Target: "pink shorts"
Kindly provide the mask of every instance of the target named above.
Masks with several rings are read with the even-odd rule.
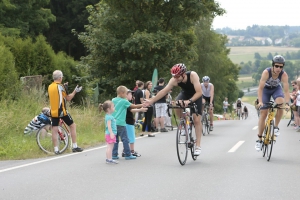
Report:
[[[105,134],[105,138],[107,143],[109,144],[116,143],[116,137],[115,134],[113,139],[111,139],[110,134]]]

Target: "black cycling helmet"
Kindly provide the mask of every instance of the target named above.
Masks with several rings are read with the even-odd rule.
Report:
[[[279,63],[284,65],[283,66],[285,65],[285,61],[284,57],[280,55],[277,55],[273,57],[272,61],[272,65],[273,67],[275,63]]]

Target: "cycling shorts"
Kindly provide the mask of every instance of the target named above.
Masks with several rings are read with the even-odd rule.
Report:
[[[265,104],[269,102],[272,96],[274,100],[274,101],[279,97],[285,98],[284,97],[283,91],[281,87],[282,86],[277,86],[279,87],[271,88],[263,88],[263,92],[262,97],[263,104]],[[265,106],[263,106],[259,109],[269,109]]]
[[[59,124],[60,119],[61,119],[69,126],[73,124],[74,123],[72,117],[71,118],[70,114],[64,116],[63,117],[57,118],[52,117],[51,120],[52,118],[52,126],[58,126]]]
[[[203,95],[202,97],[205,101],[206,103],[210,103],[210,97],[207,97]],[[212,102],[214,108],[214,99]]]
[[[176,101],[179,100],[188,100],[192,98],[193,96],[194,95],[189,95],[185,93],[183,92],[185,91],[181,91],[177,97],[176,96]],[[201,97],[195,101],[194,102],[197,106],[198,114],[201,115],[202,113],[201,108],[202,110],[202,97]],[[192,109],[192,112],[195,113],[195,111],[196,110]]]

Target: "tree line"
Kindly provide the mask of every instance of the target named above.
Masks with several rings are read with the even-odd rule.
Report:
[[[86,90],[82,97],[87,97],[93,93],[92,89],[99,84],[100,101],[115,96],[115,90],[118,85],[131,86],[137,80],[150,80],[154,68],[158,69],[160,77],[170,78],[170,67],[177,63],[185,63],[189,70],[194,70],[199,74],[200,78],[206,75],[210,77],[216,89],[215,94],[217,102],[221,102],[226,95],[233,102],[239,94],[235,81],[237,80],[240,68],[228,58],[229,51],[226,47],[227,37],[210,29],[214,17],[224,14],[225,10],[221,8],[217,2],[210,0],[204,2],[196,0],[183,1],[177,0],[168,1],[160,0],[104,0],[95,2],[91,0],[79,0],[75,2],[68,0],[63,1],[55,0],[42,0],[37,3],[29,0],[21,4],[14,0],[0,1],[0,20],[1,28],[0,47],[5,49],[4,56],[9,55],[6,62],[14,73],[14,82],[21,76],[39,74],[45,77],[45,85],[50,82],[53,70],[60,69],[66,74],[66,79],[73,87],[78,83],[83,84]],[[14,15],[22,10],[25,10],[22,16]],[[217,109],[222,110],[221,105],[217,105]],[[3,68],[8,66],[3,64]],[[13,21],[17,23],[9,23]],[[13,73],[5,73],[9,75]]]

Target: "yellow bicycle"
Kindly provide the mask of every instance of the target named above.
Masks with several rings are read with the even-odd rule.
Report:
[[[261,150],[263,154],[263,157],[267,156],[266,157],[268,162],[270,160],[272,152],[273,146],[273,145],[276,141],[276,137],[274,134],[274,120],[277,108],[278,109],[283,109],[285,108],[281,108],[282,104],[276,104],[272,101],[269,102],[264,105],[267,106],[268,110],[268,114],[266,119],[264,131],[262,137],[262,143]]]

